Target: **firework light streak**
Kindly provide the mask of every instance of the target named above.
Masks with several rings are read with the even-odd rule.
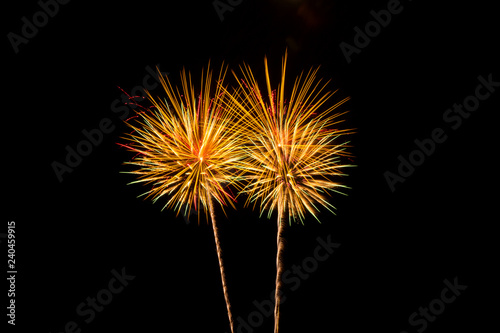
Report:
[[[328,200],[329,191],[343,194],[342,189],[348,187],[335,180],[346,175],[343,170],[354,165],[343,164],[342,160],[350,155],[346,150],[348,142],[342,140],[343,136],[354,132],[347,129],[337,129],[342,120],[338,118],[347,112],[333,113],[333,111],[347,101],[349,96],[328,107],[324,107],[336,91],[326,91],[327,83],[315,79],[318,69],[312,69],[296,78],[289,98],[285,99],[285,83],[286,53],[282,61],[281,80],[276,90],[271,87],[268,65],[265,58],[266,89],[262,92],[249,66],[245,64],[240,67],[242,76],[233,73],[239,83],[239,89],[234,93],[228,95],[227,104],[242,116],[247,118],[244,149],[246,156],[242,164],[248,184],[241,193],[248,194],[246,205],[260,203],[260,215],[267,211],[267,217],[271,218],[273,211],[277,211],[278,230],[277,239],[277,267],[275,305],[275,332],[279,331],[279,308],[282,283],[281,279],[284,244],[283,231],[286,221],[303,223],[307,211],[319,222],[318,213],[321,206],[334,213],[335,208]]]
[[[237,190],[242,190],[238,182],[240,176],[239,161],[245,156],[240,147],[240,131],[241,121],[236,119],[231,112],[232,104],[223,107],[221,101],[225,93],[223,82],[226,72],[223,67],[220,72],[214,95],[211,95],[212,77],[209,64],[206,74],[202,74],[200,94],[196,94],[190,73],[181,72],[181,89],[173,88],[169,80],[160,74],[162,85],[168,98],[164,100],[152,97],[146,90],[149,101],[153,104],[153,109],[140,112],[126,124],[134,130],[123,138],[129,142],[123,146],[136,154],[132,160],[125,163],[133,167],[133,171],[126,172],[138,178],[129,184],[140,183],[149,185],[150,189],[141,195],[155,202],[164,198],[166,202],[163,208],[173,208],[178,214],[182,211],[187,216],[193,208],[198,214],[198,224],[200,220],[200,213],[203,209],[208,222],[210,216],[214,233],[224,293],[231,330],[233,332],[233,322],[227,290],[224,268],[222,261],[220,243],[215,219],[214,202],[219,202],[224,212],[224,206],[230,205],[234,208],[235,199],[229,189],[229,185],[234,185]]]

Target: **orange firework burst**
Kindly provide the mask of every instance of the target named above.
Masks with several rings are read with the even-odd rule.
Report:
[[[211,95],[211,71],[208,67],[205,77],[202,73],[200,94],[196,93],[190,76],[184,69],[181,73],[182,89],[173,88],[168,79],[160,75],[162,84],[167,96],[166,100],[155,99],[147,92],[148,97],[154,106],[152,111],[140,112],[132,123],[127,124],[134,130],[124,138],[129,142],[126,147],[137,154],[128,164],[136,168],[132,171],[126,172],[137,176],[138,180],[131,183],[149,184],[152,188],[143,194],[154,202],[165,196],[166,202],[163,208],[173,208],[178,214],[182,209],[187,216],[193,208],[197,211],[199,221],[201,207],[211,218],[219,261],[223,288],[231,329],[233,333],[233,321],[228,297],[223,263],[213,204],[213,198],[223,207],[229,203],[234,208],[234,198],[229,189],[228,185],[235,185],[237,190],[241,189],[237,182],[239,161],[245,156],[240,147],[240,125],[231,112],[231,105],[223,108],[221,102],[225,90],[223,83],[226,71],[221,68],[214,95]]]
[[[346,151],[349,142],[341,140],[342,136],[354,132],[349,129],[339,129],[335,126],[343,121],[338,118],[347,112],[331,113],[350,98],[348,97],[324,109],[325,104],[335,92],[324,92],[328,81],[321,86],[321,80],[316,80],[317,69],[309,71],[305,76],[301,74],[296,80],[289,99],[285,103],[285,94],[284,90],[286,59],[286,54],[283,60],[281,82],[276,90],[271,89],[267,60],[265,59],[266,84],[268,99],[263,96],[250,68],[246,64],[242,68],[243,78],[240,82],[240,88],[236,94],[232,94],[229,101],[236,110],[248,117],[247,128],[243,136],[246,140],[244,147],[246,156],[242,165],[249,183],[242,193],[249,193],[247,204],[260,202],[261,213],[267,210],[269,218],[276,208],[279,220],[284,219],[287,211],[289,221],[303,222],[306,210],[317,219],[318,204],[333,212],[334,207],[325,196],[330,190],[339,193],[346,186],[335,180],[346,175],[342,170],[353,165],[343,164],[341,158],[351,155]]]
[[[331,191],[340,193],[346,186],[337,181],[340,176],[345,176],[344,169],[352,166],[341,161],[350,154],[346,150],[348,142],[341,140],[344,135],[352,133],[350,129],[338,129],[339,119],[345,112],[333,113],[332,111],[347,101],[347,97],[330,106],[324,106],[336,92],[326,91],[327,82],[322,84],[321,80],[316,80],[317,69],[309,71],[306,75],[302,74],[298,77],[288,98],[285,97],[285,79],[286,53],[282,63],[281,81],[276,90],[271,88],[267,59],[265,61],[266,90],[262,92],[249,66],[242,66],[242,80],[233,72],[239,83],[239,89],[234,93],[229,95],[228,103],[239,113],[247,117],[248,126],[244,134],[246,141],[243,149],[246,155],[242,165],[249,183],[242,192],[248,194],[247,204],[260,202],[261,215],[267,210],[269,219],[277,209],[278,221],[278,241],[275,317],[275,333],[279,328],[279,310],[282,266],[283,242],[283,229],[286,220],[303,223],[307,211],[319,221],[317,214],[321,206],[333,212],[334,207],[326,197]]]
[[[238,188],[237,166],[243,155],[239,147],[238,124],[226,107],[221,107],[222,87],[225,71],[221,70],[214,97],[211,96],[211,71],[207,70],[206,76],[202,78],[200,93],[196,94],[190,75],[184,69],[181,73],[182,93],[172,87],[169,80],[161,77],[161,82],[169,100],[154,99],[147,91],[148,96],[154,107],[152,112],[140,112],[135,123],[127,123],[134,131],[124,138],[131,142],[125,146],[137,154],[133,160],[125,163],[136,167],[134,171],[126,172],[137,176],[138,180],[130,183],[142,183],[152,185],[151,189],[143,194],[150,198],[155,202],[164,196],[168,198],[163,208],[174,208],[178,213],[183,209],[187,216],[192,208],[199,211],[200,203],[205,213],[209,213],[211,197],[224,206],[229,203],[234,209],[234,197],[229,191],[227,185],[232,184]]]

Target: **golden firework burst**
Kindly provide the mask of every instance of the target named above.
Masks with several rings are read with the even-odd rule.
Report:
[[[230,191],[229,185],[234,185],[236,190],[242,190],[239,184],[239,161],[245,156],[241,148],[241,119],[236,118],[231,104],[223,106],[221,102],[225,89],[223,83],[226,71],[222,66],[213,96],[210,65],[205,75],[202,73],[201,87],[198,95],[192,81],[191,74],[183,70],[181,74],[182,89],[173,88],[169,80],[160,75],[162,85],[168,97],[163,100],[147,95],[153,106],[151,111],[139,112],[135,118],[127,124],[134,130],[123,138],[128,142],[125,147],[136,154],[132,160],[125,163],[135,168],[127,172],[139,178],[129,184],[142,183],[152,187],[141,196],[150,197],[155,202],[164,197],[166,202],[163,208],[173,208],[178,214],[183,209],[187,217],[193,208],[198,212],[198,223],[200,219],[200,213],[202,206],[208,222],[210,216],[217,251],[223,290],[231,331],[234,332],[234,325],[228,293],[217,224],[216,223],[213,199],[219,203],[223,209],[228,204],[234,208],[235,197]]]
[[[266,89],[262,91],[249,66],[245,64],[241,68],[242,78],[233,72],[240,85],[235,92],[227,94],[227,106],[247,119],[245,128],[241,128],[244,144],[245,158],[240,165],[249,183],[241,193],[248,193],[247,205],[253,202],[253,208],[260,201],[260,215],[267,211],[268,219],[276,209],[278,222],[276,268],[277,266],[274,316],[275,316],[275,333],[279,333],[279,325],[282,284],[285,221],[304,222],[306,212],[310,213],[318,220],[319,207],[324,207],[333,213],[334,206],[328,201],[327,195],[331,192],[344,193],[340,190],[347,187],[337,180],[346,175],[343,170],[354,165],[344,164],[343,159],[351,155],[346,151],[349,142],[343,140],[344,136],[353,132],[349,129],[339,129],[338,125],[342,122],[341,116],[346,112],[332,112],[350,98],[344,98],[331,106],[326,106],[336,91],[325,91],[328,84],[316,79],[317,69],[312,69],[296,78],[291,94],[287,97],[285,91],[285,72],[287,55],[285,54],[282,63],[280,83],[275,91],[272,87],[266,58],[265,69]]]
[[[148,91],[147,95],[153,106],[152,112],[140,112],[134,120],[126,123],[134,130],[123,138],[129,142],[125,147],[137,154],[133,160],[125,163],[133,166],[136,170],[125,172],[135,175],[138,179],[130,183],[144,183],[152,187],[141,196],[151,197],[154,203],[163,197],[167,197],[164,208],[172,208],[179,214],[183,208],[186,216],[193,208],[199,212],[201,207],[208,214],[210,199],[214,198],[223,207],[228,204],[234,207],[235,196],[231,193],[228,185],[234,185],[239,190],[237,165],[244,155],[240,148],[239,123],[227,107],[223,107],[220,102],[223,95],[223,82],[226,70],[221,69],[214,93],[212,94],[212,74],[209,67],[205,75],[202,74],[200,93],[197,94],[192,82],[191,74],[183,70],[181,74],[182,89],[173,88],[168,78],[160,78],[168,99],[153,98]]]
[[[253,202],[255,206],[259,201],[261,214],[266,211],[269,218],[276,209],[280,221],[288,211],[288,221],[303,222],[307,211],[319,221],[317,214],[321,205],[332,212],[335,207],[329,202],[327,196],[329,192],[343,193],[341,189],[348,188],[339,181],[339,176],[346,176],[344,169],[354,165],[344,163],[344,158],[351,155],[346,151],[349,141],[343,140],[343,136],[354,132],[350,129],[339,129],[338,126],[343,120],[339,118],[347,112],[332,113],[350,98],[344,98],[332,105],[324,107],[337,91],[325,91],[328,84],[316,79],[317,69],[312,69],[296,78],[292,91],[288,99],[285,95],[285,72],[287,56],[283,57],[281,80],[276,90],[272,89],[267,62],[265,58],[266,91],[262,92],[249,66],[244,64],[241,68],[242,78],[235,74],[240,85],[236,93],[228,94],[230,107],[247,118],[245,132],[242,136],[245,140],[243,147],[245,158],[241,165],[248,181],[246,188],[240,193],[248,193],[247,205]]]

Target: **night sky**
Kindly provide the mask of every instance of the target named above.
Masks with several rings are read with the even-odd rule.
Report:
[[[7,323],[8,283],[4,282],[2,293],[2,324],[12,331],[63,332],[229,332],[213,233],[203,217],[200,223],[161,209],[163,205],[136,197],[147,189],[139,185],[127,185],[134,177],[120,173],[132,155],[117,144],[128,130],[122,119],[135,113],[124,102],[122,90],[130,94],[146,80],[161,97],[162,90],[150,73],[156,66],[178,85],[180,69],[187,68],[197,78],[209,61],[216,69],[223,63],[235,70],[246,61],[258,76],[263,79],[264,56],[268,56],[272,82],[279,81],[281,58],[288,49],[287,74],[291,81],[304,70],[321,65],[318,76],[328,80],[339,98],[352,97],[341,109],[347,112],[343,126],[357,129],[350,139],[355,165],[342,180],[350,188],[345,196],[333,194],[329,201],[337,207],[336,216],[322,209],[319,224],[312,216],[286,229],[285,268],[288,272],[281,312],[281,332],[486,332],[498,318],[497,272],[498,244],[496,233],[498,125],[500,84],[498,11],[494,4],[419,1],[223,0],[216,1],[58,2],[28,1],[4,4],[4,87],[2,172],[4,193],[1,225],[2,273],[7,275],[7,223],[15,220],[16,304],[15,328]],[[237,333],[272,332],[274,321],[265,308],[275,284],[276,214],[270,220],[243,206],[243,196],[237,211],[216,209],[229,291]],[[89,153],[58,177],[53,162],[67,165],[68,148],[72,149],[99,127],[103,133]],[[313,259],[318,247],[330,242],[336,246],[321,248],[322,261]],[[93,308],[88,302],[98,296],[107,304]],[[38,14],[44,5],[50,15]]]

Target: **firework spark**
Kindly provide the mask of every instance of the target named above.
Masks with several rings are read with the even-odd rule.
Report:
[[[242,78],[233,72],[239,83],[239,89],[234,93],[228,95],[232,107],[243,116],[247,117],[247,128],[244,136],[246,141],[243,147],[246,157],[242,165],[249,183],[241,193],[249,195],[245,205],[260,203],[261,216],[266,210],[269,219],[275,209],[278,217],[276,297],[275,310],[275,332],[279,331],[279,308],[281,287],[282,259],[284,246],[283,237],[283,230],[286,220],[303,223],[307,211],[318,220],[319,207],[324,207],[333,213],[334,206],[328,201],[329,192],[341,193],[346,186],[336,180],[341,176],[345,176],[344,169],[353,165],[342,163],[343,158],[351,155],[346,151],[349,143],[342,140],[343,135],[351,134],[352,130],[338,129],[338,124],[342,122],[340,118],[345,112],[335,113],[331,112],[350,99],[347,97],[328,107],[324,107],[336,91],[326,91],[327,82],[316,80],[317,68],[297,77],[289,98],[285,98],[285,80],[286,54],[282,62],[281,81],[276,90],[271,87],[268,65],[265,58],[266,91],[262,92],[249,66],[244,64],[241,68]]]
[[[148,91],[148,97],[153,106],[152,111],[139,112],[137,116],[126,124],[134,130],[124,138],[128,142],[125,147],[136,154],[132,161],[125,163],[134,167],[133,171],[125,172],[134,175],[139,179],[130,183],[142,183],[152,187],[142,195],[155,201],[165,197],[166,202],[163,208],[173,208],[178,214],[183,210],[184,215],[189,215],[192,208],[198,212],[198,223],[200,219],[200,211],[204,211],[208,222],[210,216],[213,228],[227,309],[232,333],[234,327],[228,296],[219,238],[215,218],[213,199],[221,205],[224,212],[224,206],[230,205],[234,208],[235,199],[229,189],[230,184],[240,191],[238,171],[239,161],[245,156],[240,147],[240,122],[228,111],[232,108],[223,107],[221,103],[225,89],[223,85],[226,70],[221,68],[214,95],[211,95],[212,75],[209,67],[205,75],[202,74],[200,94],[196,94],[190,73],[181,72],[182,89],[173,88],[169,80],[160,75],[162,84],[167,96],[166,100],[152,97]]]
[[[193,208],[199,213],[202,207],[208,219],[209,197],[213,198],[223,207],[229,203],[233,208],[235,199],[229,190],[227,185],[234,185],[239,189],[237,166],[243,155],[239,148],[238,123],[227,108],[221,106],[222,90],[225,71],[221,70],[213,99],[211,95],[211,73],[208,68],[206,75],[202,74],[201,91],[197,96],[190,75],[184,69],[181,73],[182,92],[172,86],[169,80],[161,77],[161,82],[167,95],[168,101],[152,97],[147,91],[147,96],[154,106],[152,112],[140,112],[133,122],[126,123],[134,130],[123,139],[128,141],[127,148],[136,153],[135,159],[126,163],[137,168],[133,171],[126,172],[134,175],[139,179],[129,184],[140,183],[151,185],[151,189],[141,195],[156,201],[164,196],[168,198],[163,208],[172,208],[179,214],[182,209],[187,216]]]

